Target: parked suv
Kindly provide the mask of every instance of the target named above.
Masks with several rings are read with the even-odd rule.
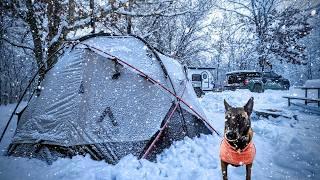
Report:
[[[262,80],[265,85],[267,89],[282,89],[288,90],[290,86],[290,83],[288,79],[284,78],[276,73],[272,71],[268,72],[263,72],[262,75],[263,75]]]
[[[270,72],[263,72],[263,73],[251,70],[242,70],[240,71],[235,71],[226,73],[226,82],[225,89],[233,90],[238,89],[248,89],[253,92],[262,92],[266,89],[289,89],[290,85],[289,80],[288,80],[277,74],[272,71]]]

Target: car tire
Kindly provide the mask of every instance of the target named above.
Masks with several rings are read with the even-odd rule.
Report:
[[[230,90],[232,91],[236,91],[236,87],[231,87]]]
[[[252,92],[262,93],[263,91],[262,85],[258,83],[257,83],[253,85]]]
[[[197,97],[201,97],[204,93],[200,88],[194,88],[195,92],[197,96]]]
[[[283,85],[283,89],[285,90],[289,90],[290,86],[290,85],[286,83],[286,84]]]

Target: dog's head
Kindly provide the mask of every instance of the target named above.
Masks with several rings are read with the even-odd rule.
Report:
[[[230,106],[224,99],[224,104],[226,112],[225,113],[225,135],[228,140],[236,140],[248,134],[248,132],[251,127],[251,123],[250,116],[252,112],[254,103],[253,101],[253,97],[251,97],[244,107],[234,107]]]

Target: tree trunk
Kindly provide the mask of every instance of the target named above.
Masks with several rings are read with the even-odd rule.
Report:
[[[127,34],[132,34],[132,17],[129,15],[128,14],[126,18],[127,20]],[[132,8],[133,0],[129,0],[128,3],[128,7],[127,7],[129,12],[131,12]]]
[[[93,30],[92,29],[92,33],[95,33],[95,23],[94,8],[94,0],[90,0],[90,5],[91,15],[91,19],[90,23]]]
[[[26,5],[28,10],[27,13],[27,18],[26,20],[29,25],[31,32],[33,40],[34,48],[33,50],[37,64],[37,65],[40,70],[39,73],[40,78],[40,82],[44,76],[46,68],[45,68],[43,60],[43,48],[40,35],[39,32],[39,30],[36,23],[35,12],[34,12],[32,0],[26,0]]]
[[[74,18],[75,10],[75,0],[69,0],[68,9],[68,18],[69,24],[73,24],[75,21],[75,16]]]

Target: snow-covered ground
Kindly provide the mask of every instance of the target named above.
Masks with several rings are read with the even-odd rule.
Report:
[[[281,97],[284,95],[303,93],[293,89],[289,91],[277,91],[267,90],[264,94],[252,93],[247,90],[227,91],[220,93],[209,93],[200,99],[201,103],[214,127],[220,132],[223,132],[224,122],[224,112],[223,99],[226,99],[231,105],[238,106],[243,106],[252,95],[255,99],[254,110],[269,109],[275,109],[282,110],[284,114],[290,117],[296,116],[290,119],[282,117],[276,118],[259,118],[256,116],[252,116],[252,126],[255,132],[254,139],[257,150],[257,155],[254,162],[252,175],[254,179],[320,179],[320,115],[300,107],[292,106],[287,108],[287,100]],[[145,160],[138,160],[134,157],[130,155],[124,158],[115,166],[109,165],[102,161],[98,162],[90,159],[89,157],[78,156],[71,159],[59,159],[49,166],[44,162],[34,159],[29,159],[12,157],[0,156],[0,179],[82,179],[221,179],[219,153],[220,137],[209,135],[202,135],[201,137],[192,139],[186,138],[182,141],[176,142],[168,149],[158,156],[157,163],[150,162]],[[0,112],[1,132],[5,123],[9,117],[14,105],[0,106]],[[245,167],[234,168],[229,166],[229,179],[245,179]],[[14,130],[15,119],[10,126],[9,130],[0,146],[2,152],[9,143]]]

